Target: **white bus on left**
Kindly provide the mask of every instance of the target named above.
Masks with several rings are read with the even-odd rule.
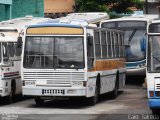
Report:
[[[21,69],[20,71],[21,65],[21,46],[22,42],[19,43],[21,44],[17,44],[17,42],[18,38],[21,38],[18,36],[22,36],[24,34],[21,34],[26,25],[34,24],[40,22],[42,22],[48,20],[48,18],[34,18],[30,16],[26,16],[28,17],[19,18],[0,22],[0,97],[3,97],[7,99],[6,101],[9,103],[13,102],[15,95],[23,93],[22,92],[22,88],[21,75]]]

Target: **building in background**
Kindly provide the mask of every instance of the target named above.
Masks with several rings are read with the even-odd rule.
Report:
[[[12,0],[0,0],[0,21],[6,19],[10,19],[11,17],[12,12],[11,14],[11,12]]]
[[[46,17],[56,18],[59,17],[67,15],[69,13],[70,13],[74,12],[75,2],[75,0],[44,0],[44,12]]]
[[[6,20],[19,17],[23,17],[27,15],[31,15],[35,17],[40,17],[44,16],[44,0],[0,0],[0,21],[5,20]]]
[[[144,8],[145,13],[148,14],[159,14],[160,16],[160,0],[144,0],[142,1],[147,2]]]

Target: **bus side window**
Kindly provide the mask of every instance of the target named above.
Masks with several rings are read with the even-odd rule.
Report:
[[[106,39],[106,32],[105,31],[101,31],[101,38],[102,52],[102,56],[105,60],[107,57],[107,52]]]
[[[107,33],[107,40],[108,52],[108,57],[111,58],[112,56],[112,52],[111,47],[112,49],[111,44],[111,35],[109,31]]]
[[[122,52],[123,55],[121,56],[125,57],[126,56],[125,49],[125,45],[124,41],[125,43],[124,38],[124,34],[122,34],[122,47],[123,45],[122,49],[123,53]]]
[[[101,50],[100,41],[100,37],[99,32],[96,31],[95,34],[94,39],[95,37],[94,41],[95,39],[95,48],[96,58],[99,58],[97,59],[101,58]]]
[[[15,51],[14,47],[14,43],[8,43],[9,56],[10,57],[14,57]]]
[[[22,47],[18,47],[16,42],[15,44],[15,56],[21,56],[22,51]]]
[[[93,40],[93,36],[88,35],[87,38],[87,52],[88,62],[88,66],[89,70],[91,68],[93,68],[94,57],[94,53]]]
[[[122,57],[122,52],[121,49],[122,51],[121,45],[122,47],[122,42],[121,33],[119,33],[119,57]]]
[[[7,43],[2,43],[3,55],[3,60],[4,64],[7,64],[9,60],[9,54],[8,47]]]
[[[115,46],[115,51],[116,55],[114,56],[119,57],[119,45],[118,41],[119,37],[118,39],[118,33],[114,33],[114,36],[115,40],[114,38]]]
[[[110,57],[115,57],[115,52],[114,45],[115,47],[114,42],[114,32],[110,32],[111,37],[110,35],[111,39],[111,52],[112,56]]]

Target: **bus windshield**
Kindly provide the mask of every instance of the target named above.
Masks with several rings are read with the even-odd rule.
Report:
[[[153,35],[155,36],[149,36],[149,48],[148,46],[149,50],[148,48],[148,54],[150,54],[149,57],[151,58],[148,58],[148,70],[151,72],[160,72],[160,36],[156,35],[157,36]]]
[[[53,69],[51,68],[58,69],[80,69],[84,68],[84,56],[83,37],[71,36],[60,37],[60,36],[49,37],[45,36],[39,37],[31,36],[33,37],[26,37],[25,47],[24,54],[24,59],[23,66],[26,68],[48,68]]]
[[[146,34],[146,25],[147,25],[145,21],[115,21],[113,22],[108,22],[102,23],[102,27],[106,27],[107,28],[123,30],[125,34],[124,38],[125,42],[126,61],[127,62],[133,62],[143,60],[146,58],[146,37],[145,32]]]
[[[124,38],[125,44],[126,57],[126,61],[129,62],[144,60],[146,57],[146,39],[145,32],[147,31],[143,30],[134,29],[132,30],[125,30],[125,34]]]

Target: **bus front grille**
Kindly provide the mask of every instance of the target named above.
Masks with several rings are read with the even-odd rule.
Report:
[[[75,81],[84,81],[84,72],[24,72],[23,75],[23,80],[32,80],[36,81],[38,87],[39,86],[44,86],[42,85],[47,86],[47,84],[49,88],[49,86],[52,87],[70,87],[72,86],[72,82]]]

